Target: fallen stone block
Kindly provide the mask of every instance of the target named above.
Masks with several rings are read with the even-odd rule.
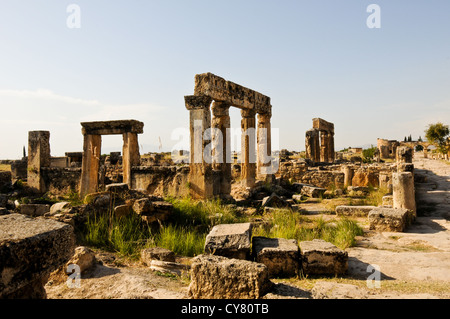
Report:
[[[272,289],[273,285],[269,278],[269,273],[267,267],[263,264],[245,260],[233,259],[220,256],[208,255],[202,255],[195,257],[192,261],[190,274],[191,276],[191,283],[189,287],[189,296],[195,299],[256,299],[260,298]]]
[[[72,208],[69,202],[60,202],[55,204],[50,207],[50,215],[54,215],[60,213],[68,213],[70,212]]]
[[[252,223],[239,223],[237,224],[223,224],[214,226],[210,233],[207,235],[205,243],[205,253],[239,259],[246,259],[249,257],[251,245],[252,227]]]
[[[142,213],[141,218],[148,223],[156,223],[167,220],[172,213],[173,211],[173,205],[170,203],[163,201],[156,201],[152,203],[153,208],[152,212]]]
[[[263,264],[267,266],[270,278],[277,277],[290,277],[298,275],[300,264],[300,253],[297,240],[293,239],[290,240],[282,238],[273,238],[259,237],[255,236],[252,240],[252,249],[255,261]]]
[[[341,275],[347,272],[348,266],[348,253],[345,251],[340,249],[331,243],[325,241],[323,240],[315,239],[311,241],[303,241],[299,243],[302,262],[302,266],[304,274],[319,275]]]
[[[45,204],[22,204],[18,207],[20,207],[20,213],[31,217],[35,217],[42,216],[47,213],[50,212],[50,207],[52,206]]]
[[[322,198],[326,190],[325,188],[321,188],[313,186],[306,186],[306,185],[302,187],[301,191],[301,195],[304,195],[313,198]]]
[[[92,268],[96,265],[96,261],[95,254],[92,250],[87,247],[81,246],[75,248],[75,252],[73,256],[71,258],[66,264],[66,270],[68,265],[74,264],[80,267],[80,272],[82,273]]]
[[[11,214],[0,217],[0,299],[46,298],[44,286],[51,272],[63,265],[74,255],[75,237],[72,226],[52,220],[43,218],[33,218],[20,214]]]
[[[391,206],[392,208],[393,204],[393,195],[386,195],[382,197],[382,206]]]
[[[124,183],[113,183],[115,184],[110,184],[105,186],[105,191],[118,194],[125,192],[129,190],[129,188],[128,184]]]
[[[399,232],[403,232],[410,223],[413,216],[411,211],[405,209],[397,208],[399,209],[393,208],[377,207],[370,212],[368,216],[369,224],[370,222],[369,228],[370,230],[385,231]]]
[[[131,212],[131,207],[128,205],[119,205],[114,208],[114,213],[116,217],[123,217],[128,216]]]
[[[141,253],[141,261],[148,266],[150,266],[152,260],[157,260],[171,262],[175,262],[175,254],[173,251],[166,249],[158,247],[154,247],[152,248],[147,248],[142,250]]]
[[[362,216],[366,217],[372,209],[376,208],[376,206],[350,206],[340,205],[342,206],[337,206],[335,210],[337,215],[340,216],[349,216],[362,217]]]
[[[180,276],[184,273],[188,273],[190,269],[190,266],[183,264],[175,262],[171,262],[158,260],[151,260],[149,267],[150,269],[154,271],[158,271],[162,273],[167,273]]]
[[[133,205],[133,210],[136,214],[141,215],[146,215],[154,211],[154,207],[150,199],[148,198],[143,198],[135,201]]]
[[[284,199],[274,193],[271,195],[263,198],[262,205],[262,207],[284,208],[289,208],[291,205]]]
[[[12,175],[10,171],[0,171],[0,193],[10,191],[12,187]]]

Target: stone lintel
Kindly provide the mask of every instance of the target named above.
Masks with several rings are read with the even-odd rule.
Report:
[[[81,123],[83,135],[114,135],[128,133],[142,134],[143,132],[144,123],[136,120],[114,120],[112,121],[107,121],[85,122]]]
[[[208,96],[202,95],[198,96],[194,95],[184,96],[185,101],[185,105],[188,110],[193,110],[200,109],[209,108],[210,105],[212,101],[212,98]]]
[[[334,134],[334,124],[330,122],[324,120],[320,118],[314,118],[313,121],[313,128],[321,131],[325,131]]]
[[[258,113],[271,113],[271,105],[270,98],[260,93],[224,79],[211,73],[205,73],[195,75],[195,84],[194,95],[199,96],[208,96],[216,101],[221,101],[242,109],[249,109],[254,110]]]

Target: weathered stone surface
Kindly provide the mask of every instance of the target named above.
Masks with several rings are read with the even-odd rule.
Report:
[[[129,190],[129,185],[125,183],[113,183],[115,184],[110,184],[105,186],[105,191],[119,194],[125,192]]]
[[[358,287],[354,285],[337,283],[324,281],[318,281],[314,286],[311,292],[313,299],[367,299],[366,293]]]
[[[133,205],[133,210],[136,214],[141,215],[147,215],[154,211],[155,210],[154,206],[149,198],[143,198],[135,201]]]
[[[304,241],[299,243],[303,270],[305,274],[337,275],[340,275],[346,273],[348,266],[348,253],[345,251],[338,248],[334,245],[323,240],[316,239],[312,241]]]
[[[378,175],[376,172],[369,169],[363,168],[359,168],[361,169],[356,170],[352,179],[352,186],[370,186],[377,187],[379,186],[379,182]]]
[[[297,276],[299,272],[300,262],[300,253],[298,243],[296,239],[273,238],[259,237],[257,236],[252,238],[252,251],[256,262],[261,263],[267,266],[269,272],[269,276],[272,277]]]
[[[195,75],[195,85],[194,94],[197,96],[208,96],[217,101],[222,101],[234,106],[241,108],[254,110],[260,113],[265,113],[270,112],[271,109],[270,98],[260,93],[224,79],[211,73],[205,73]]]
[[[151,203],[153,204],[154,210],[149,212],[142,215],[141,214],[142,219],[148,223],[154,223],[159,221],[163,221],[167,220],[170,215],[172,214],[173,210],[173,205],[170,203],[163,201],[155,201]]]
[[[385,231],[399,232],[403,232],[408,225],[411,219],[410,215],[412,214],[410,210],[404,209],[398,209],[392,208],[378,207],[369,212],[368,219],[370,224],[369,228],[372,230]]]
[[[11,187],[12,181],[12,175],[10,171],[0,171],[0,193],[8,191]]]
[[[80,268],[80,272],[82,273],[92,268],[96,265],[96,261],[95,254],[92,250],[87,247],[81,246],[75,248],[75,252],[71,259],[66,263],[66,267],[72,264],[78,265]]]
[[[264,198],[262,202],[262,207],[270,207],[283,208],[287,208],[291,206],[287,201],[274,193],[274,194],[271,195]]]
[[[157,260],[171,262],[175,262],[175,253],[172,251],[164,248],[158,247],[154,247],[152,248],[148,248],[141,250],[141,261],[148,266],[150,266],[152,260]]]
[[[189,295],[195,299],[255,299],[260,298],[272,289],[273,284],[269,279],[269,273],[267,267],[263,264],[244,260],[230,259],[221,256],[207,255],[201,255],[194,258],[191,265],[191,283],[189,287]]]
[[[115,216],[121,218],[119,217],[124,217],[130,215],[132,210],[130,206],[125,204],[126,205],[121,205],[117,206],[114,208],[114,212]]]
[[[252,228],[252,223],[240,223],[238,224],[226,224],[216,225],[206,237],[205,246],[205,253],[240,259],[245,259],[249,256],[251,244]]]
[[[398,173],[393,173],[393,208],[402,208],[410,210],[415,217],[416,215],[416,210],[415,191],[414,178],[411,172],[400,172]]]
[[[393,204],[393,195],[386,195],[382,197],[382,206],[391,206],[392,208]]]
[[[46,213],[50,211],[50,205],[44,204],[21,204],[20,207],[20,212],[21,214],[33,217],[43,216]]]
[[[50,273],[66,263],[74,254],[75,240],[72,226],[52,220],[41,218],[32,218],[19,214],[11,214],[0,217],[0,298],[46,298],[45,291],[43,287]]]
[[[315,118],[311,121],[313,121],[313,128],[318,130],[321,131],[326,131],[334,133],[334,124],[320,118]]]
[[[72,208],[69,202],[64,202],[66,201],[62,202],[61,202],[54,204],[51,206],[49,211],[51,215],[57,214],[60,213],[66,213],[70,212]]]
[[[171,262],[158,260],[151,260],[149,267],[151,270],[158,271],[164,273],[168,273],[180,276],[184,273],[188,273],[190,268],[190,266],[183,264],[175,262]]]
[[[405,146],[400,146],[396,148],[396,161],[399,163],[412,163],[413,154],[413,150],[411,147]]]
[[[41,175],[41,168],[46,167],[50,167],[51,162],[50,151],[50,132],[46,131],[30,131],[28,134],[28,158],[27,179],[27,183],[35,192],[40,193],[44,193],[46,190],[45,186],[44,181]]]
[[[348,206],[342,205],[336,207],[336,214],[339,216],[368,216],[369,212],[376,207],[374,206]]]
[[[114,121],[107,121],[85,122],[81,123],[83,135],[107,135],[116,134],[131,133],[142,134],[143,132],[144,123],[136,120],[118,120]]]
[[[325,188],[321,188],[313,186],[303,186],[301,190],[301,194],[312,198],[318,198],[323,197],[324,194],[326,190]]]

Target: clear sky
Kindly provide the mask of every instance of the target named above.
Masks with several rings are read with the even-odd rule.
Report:
[[[22,147],[27,144],[28,130],[47,130],[51,132],[52,156],[62,156],[65,152],[82,151],[81,121],[135,119],[145,122],[144,134],[140,135],[141,153],[159,150],[160,139],[163,151],[168,151],[180,141],[170,139],[175,128],[188,128],[189,114],[184,105],[184,96],[193,94],[195,74],[210,72],[270,96],[273,105],[272,128],[279,128],[279,147],[297,151],[304,150],[305,131],[312,127],[312,118],[319,117],[334,123],[336,149],[376,144],[376,137],[401,140],[407,135],[415,139],[424,135],[426,125],[440,121],[450,125],[450,1],[446,0],[319,0],[226,0],[141,0],[0,0],[0,159],[14,159],[22,157]],[[366,21],[371,14],[366,8],[371,4],[378,4],[381,10],[379,28],[368,28]],[[104,153],[122,149],[121,136],[104,137]],[[66,10],[71,3],[80,7],[80,28],[69,28],[67,22],[74,12]],[[232,110],[232,127],[239,127],[240,115],[238,110]]]

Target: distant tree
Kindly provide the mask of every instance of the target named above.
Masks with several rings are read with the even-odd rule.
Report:
[[[408,142],[411,142],[412,140],[412,138],[411,133],[408,138]]]
[[[377,149],[377,147],[374,147],[372,144],[371,147],[362,151],[363,159],[364,157],[364,162],[371,162]]]
[[[427,129],[425,131],[425,138],[431,143],[437,147],[438,152],[445,154],[449,151],[450,147],[449,139],[450,133],[449,126],[439,122],[435,124],[429,124]]]
[[[404,140],[404,142],[407,142],[407,137],[405,135]]]
[[[419,142],[423,142],[422,138],[421,137],[420,135],[418,139]]]

